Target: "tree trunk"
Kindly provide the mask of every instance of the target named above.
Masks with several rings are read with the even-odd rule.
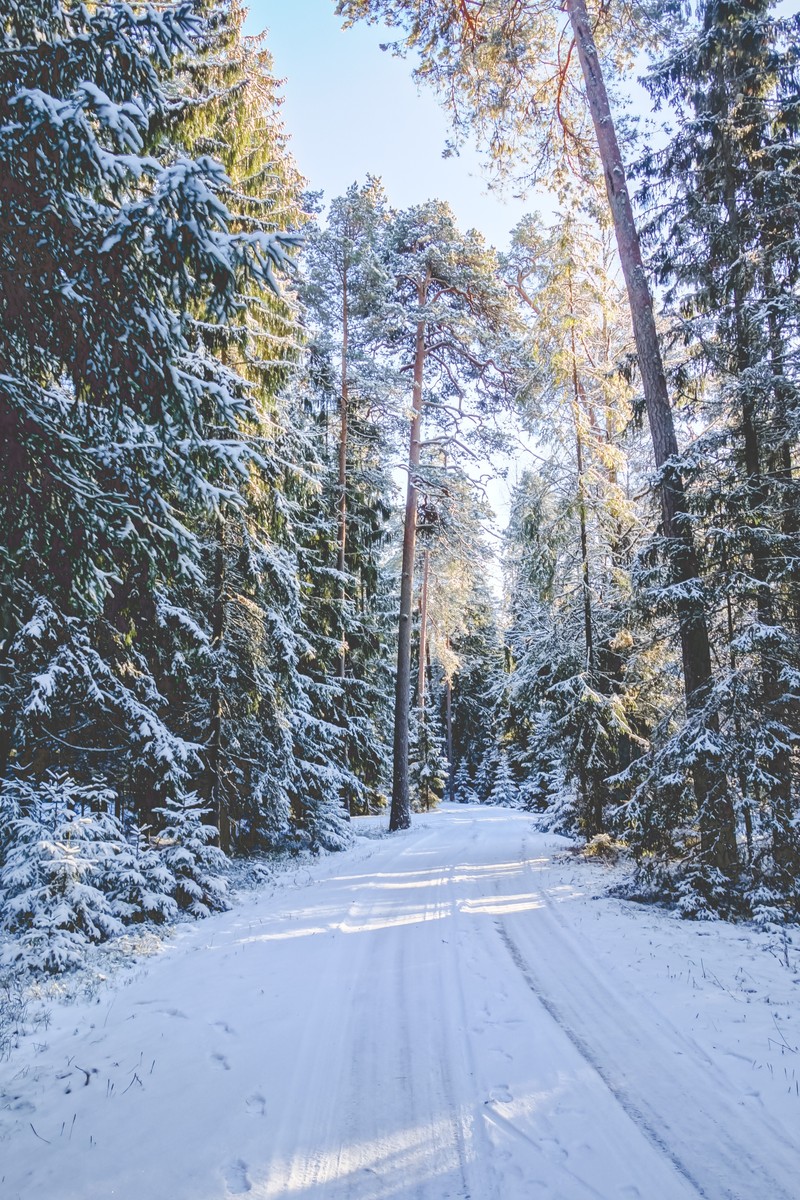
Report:
[[[417,481],[421,449],[422,394],[425,359],[425,323],[423,319],[417,324],[413,380],[412,419],[411,425],[406,503],[403,535],[397,669],[394,719],[393,786],[389,831],[409,828],[411,821],[409,795],[409,713],[411,689],[411,650],[413,583],[417,517]],[[421,306],[425,301],[424,290],[421,286],[419,301]]]
[[[346,567],[347,529],[347,461],[349,398],[348,370],[349,366],[349,315],[348,270],[345,264],[342,281],[342,335],[341,358],[340,421],[338,455],[338,529],[337,570],[341,578],[340,593],[340,611],[341,633],[339,661],[339,676],[344,690],[347,666],[347,641],[346,618],[347,591],[344,576]],[[347,821],[351,818],[351,798],[344,789],[342,805]],[[342,723],[346,730],[348,720],[346,698],[343,692],[342,699]],[[349,755],[346,740],[344,745],[345,763]]]
[[[572,278],[569,272],[570,315],[572,319],[571,338],[572,380],[573,389],[572,406],[576,448],[576,460],[578,480],[578,499],[581,557],[581,577],[582,587],[586,670],[592,687],[597,687],[593,630],[593,618],[591,592],[591,576],[588,546],[586,490],[581,400],[582,389],[578,374],[575,338]],[[583,800],[584,822],[587,835],[592,836],[603,832],[603,784],[596,769],[588,769],[584,750],[580,767],[580,790]]]
[[[778,487],[781,505],[781,530],[788,548],[786,552],[789,559],[788,590],[785,618],[796,636],[800,636],[800,565],[795,550],[800,526],[796,509],[791,443],[785,439],[780,446],[773,470]],[[784,787],[779,802],[781,811],[776,814],[776,827],[772,833],[775,858],[782,868],[796,873],[799,855],[797,833],[793,824],[792,785],[792,761],[790,752],[783,754]],[[770,358],[775,379],[782,380],[784,368],[783,360],[784,352],[775,316],[774,305],[770,305],[768,311]],[[790,405],[783,385],[779,383],[776,387],[777,410],[785,428],[785,415]],[[768,286],[774,283],[769,271],[767,281]],[[778,710],[779,715],[783,706],[779,703]]]
[[[748,864],[752,862],[753,854],[753,828],[751,798],[744,764],[740,759],[737,772],[739,788],[742,798],[742,808],[745,826],[747,857]],[[737,661],[734,645],[734,619],[730,593],[726,597],[726,615],[730,666],[733,674],[737,669]],[[742,746],[744,738],[738,706],[734,712],[734,729],[738,744]],[[727,569],[727,556],[723,549],[722,570],[724,574]]]
[[[427,647],[427,630],[428,596],[430,561],[430,551],[426,547],[423,557],[423,574],[420,609],[419,661],[418,678],[418,705],[420,712],[424,714],[426,693]]]
[[[786,358],[791,348],[783,341],[776,313],[782,305],[784,296],[776,283],[771,263],[764,266],[764,283],[767,305],[769,355],[772,372],[775,403],[775,418],[782,440],[770,466],[778,488],[781,504],[781,529],[787,544],[786,554],[789,560],[788,582],[784,618],[793,628],[795,636],[800,636],[800,563],[796,551],[800,522],[792,459],[791,418],[792,398],[784,380],[788,369]]]
[[[670,540],[673,581],[679,584],[698,577],[697,559],[686,519],[686,505],[682,478],[675,465],[665,465],[679,452],[657,332],[653,304],[643,265],[640,242],[627,187],[626,176],[585,0],[565,0],[577,47],[604,174],[620,259],[628,295],[635,341],[656,465],[659,470],[662,516],[665,537]],[[737,866],[734,811],[722,772],[706,762],[697,764],[692,772],[701,832],[702,853],[706,861],[728,873]],[[709,636],[702,604],[685,596],[678,605],[684,683],[688,713],[697,713],[709,693],[712,676]],[[708,723],[714,730],[714,717]]]
[[[454,802],[455,796],[455,774],[453,768],[453,727],[452,704],[452,682],[448,675],[445,681],[445,724],[446,750],[448,762],[448,792],[450,803]]]
[[[212,587],[213,591],[212,607],[210,616],[212,653],[214,657],[214,669],[209,701],[210,717],[206,756],[209,784],[209,796],[211,808],[217,824],[220,848],[227,853],[230,848],[230,824],[221,776],[223,709],[220,664],[224,635],[224,521],[220,516],[214,524],[213,539]]]
[[[586,492],[580,402],[581,392],[578,374],[575,338],[572,277],[569,271],[570,316],[572,320],[571,333],[571,346],[573,399],[572,403],[576,448],[576,459],[578,479],[578,496],[581,556],[581,572],[583,599],[586,666],[590,674],[594,676],[594,651],[590,569],[588,549]]]
[[[347,452],[349,405],[348,364],[349,340],[349,310],[347,269],[343,276],[342,306],[341,392],[340,397],[340,432],[338,454],[338,540],[337,569],[341,577],[344,575],[346,563],[347,517]],[[342,578],[340,595],[341,603],[341,639],[339,669],[339,677],[344,680],[346,673],[346,655],[347,647],[345,625],[346,587]]]
[[[770,551],[761,538],[760,532],[768,518],[766,511],[770,498],[770,484],[764,472],[756,400],[747,385],[747,378],[755,365],[752,349],[752,337],[746,318],[748,283],[746,275],[746,245],[740,234],[740,217],[734,170],[729,164],[726,175],[725,204],[736,260],[732,273],[732,285],[736,347],[736,374],[740,383],[741,427],[747,488],[747,503],[752,522],[751,539],[752,574],[756,585],[756,608],[759,624],[766,628],[774,627],[775,619],[771,580]],[[791,770],[789,750],[778,749],[768,764],[773,777],[768,793],[773,819],[773,846],[776,862],[788,869],[793,857]],[[761,651],[762,716],[780,720],[782,688],[777,664],[769,651]],[[776,349],[770,335],[771,350]]]

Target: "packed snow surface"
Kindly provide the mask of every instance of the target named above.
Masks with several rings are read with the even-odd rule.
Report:
[[[214,1200],[234,1196],[296,1200],[690,1200],[796,1200],[800,1195],[800,1036],[798,964],[761,934],[721,924],[697,925],[604,896],[606,869],[566,854],[564,840],[535,832],[529,815],[498,809],[446,807],[391,838],[359,838],[351,851],[316,861],[268,892],[247,896],[231,912],[182,928],[161,954],[87,1003],[55,1005],[49,1029],[27,1036],[0,1069],[0,1195],[10,1200]]]

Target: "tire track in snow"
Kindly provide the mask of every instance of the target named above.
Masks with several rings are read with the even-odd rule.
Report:
[[[477,840],[478,830],[470,823],[467,835],[455,852],[451,846],[447,863],[434,883],[441,894],[439,908],[448,916],[447,938],[440,939],[445,949],[437,953],[435,987],[431,989],[431,999],[435,1005],[438,999],[437,1023],[431,1027],[429,1053],[435,1057],[441,1086],[438,1109],[447,1115],[453,1146],[457,1155],[463,1200],[500,1200],[496,1179],[491,1168],[491,1148],[486,1136],[481,1113],[474,1102],[467,1103],[466,1098],[474,1093],[476,1077],[472,1045],[468,1032],[465,988],[460,951],[459,900],[454,873],[464,870],[463,864]],[[446,999],[455,1003],[455,1013],[451,1011]]]
[[[425,973],[422,999],[418,981],[414,982],[408,969],[402,970],[403,1014],[401,1021],[407,1053],[412,1096],[411,1115],[418,1128],[427,1125],[431,1132],[433,1160],[440,1168],[450,1159],[457,1173],[457,1181],[451,1169],[441,1179],[432,1178],[426,1187],[420,1182],[416,1189],[420,1200],[432,1200],[442,1194],[453,1196],[450,1186],[454,1183],[462,1200],[493,1200],[472,1186],[468,1133],[464,1128],[461,1099],[456,1088],[453,1069],[458,1058],[454,1043],[452,1016],[441,1003],[447,994],[452,962],[440,949],[445,941],[441,934],[457,913],[452,890],[454,862],[468,847],[465,841],[455,852],[452,846],[447,847],[448,857],[426,879],[424,915],[416,933],[418,943],[428,943],[433,968]],[[447,946],[453,941],[453,930],[448,928]],[[403,957],[408,953],[408,943],[403,939]],[[414,1015],[414,1035],[408,1017]],[[432,920],[438,923],[432,928],[427,924]]]
[[[690,1185],[698,1195],[706,1200],[722,1200],[722,1197],[710,1197],[689,1169],[660,1135],[636,1104],[611,1077],[610,1073],[582,1037],[573,1030],[556,1007],[543,992],[535,981],[528,965],[519,948],[508,932],[502,920],[497,919],[495,926],[515,965],[521,974],[531,992],[585,1061],[599,1077],[617,1102],[653,1146],[668,1159],[674,1168]],[[744,1200],[726,1190],[724,1200]],[[784,1192],[775,1193],[771,1200],[777,1200]]]
[[[327,1073],[334,1061],[341,1073],[348,1059],[342,1051],[347,1047],[353,1018],[350,988],[342,989],[343,979],[337,975],[336,965],[343,951],[343,927],[359,922],[371,908],[360,898],[345,903],[339,913],[329,913],[330,931],[320,949],[317,971],[318,985],[306,996],[298,994],[299,1001],[306,1004],[302,1035],[298,1045],[292,1078],[288,1080],[279,1118],[271,1138],[272,1150],[267,1183],[267,1195],[278,1197],[290,1191],[305,1195],[328,1182],[340,1167],[340,1161],[330,1162],[329,1146],[331,1131],[336,1118],[338,1089]],[[315,1145],[310,1147],[297,1145],[295,1122],[302,1111],[313,1113],[312,1125],[317,1136]],[[350,978],[359,976],[368,947],[362,936],[355,935]],[[339,1047],[340,1053],[332,1054],[333,1047]]]
[[[403,1141],[403,1132],[429,1128],[432,1114],[427,1083],[421,1096],[416,1085],[430,1077],[430,1060],[418,1071],[415,1056],[420,1054],[414,1018],[420,1003],[412,985],[409,941],[442,908],[439,874],[427,884],[419,900],[418,922],[393,924],[402,914],[404,891],[399,900],[392,896],[391,880],[408,868],[410,875],[428,868],[409,866],[406,860],[426,853],[425,847],[439,836],[437,830],[423,827],[408,841],[402,835],[391,848],[384,844],[380,867],[367,888],[359,889],[338,920],[331,913],[333,937],[329,947],[333,959],[348,953],[349,970],[345,989],[339,980],[330,995],[318,988],[316,1006],[324,1015],[305,1040],[313,1054],[298,1074],[310,1103],[317,1146],[293,1146],[283,1173],[273,1178],[269,1195],[284,1195],[284,1188],[309,1199],[333,1194],[363,1200],[384,1195],[383,1171],[393,1172],[410,1151]],[[406,1179],[402,1200],[433,1200],[420,1179]],[[299,1093],[286,1106],[290,1119],[304,1107]],[[337,1067],[336,1081],[322,1077],[324,1063]]]
[[[713,1200],[751,1200],[768,1196],[769,1200],[799,1200],[796,1191],[787,1192],[770,1174],[761,1161],[756,1162],[731,1132],[740,1126],[741,1111],[730,1106],[731,1082],[699,1043],[671,1021],[643,992],[637,990],[634,1006],[629,992],[615,987],[610,975],[598,973],[581,937],[565,915],[563,903],[547,885],[546,877],[536,882],[549,919],[557,928],[557,939],[550,940],[567,959],[572,995],[579,991],[585,1011],[589,1004],[599,1016],[598,1029],[609,1012],[624,1014],[614,1024],[614,1030],[624,1029],[624,1047],[607,1045],[606,1061],[616,1061],[633,1041],[643,1050],[658,1051],[659,1043],[667,1051],[658,1055],[657,1087],[671,1089],[673,1097],[686,1093],[686,1081],[677,1078],[671,1064],[674,1053],[680,1053],[686,1063],[702,1066],[702,1078],[693,1080],[691,1109],[692,1129],[683,1131],[698,1137],[704,1125],[708,1130],[702,1142],[701,1170],[690,1168],[693,1177],[708,1169],[705,1149],[713,1143],[719,1158],[725,1161],[729,1178],[722,1184],[717,1178],[704,1184]],[[763,1147],[770,1146],[770,1154],[761,1157],[773,1162],[796,1155],[796,1146],[774,1122],[767,1122],[755,1108],[747,1114],[751,1130],[754,1123],[761,1127],[758,1140]],[[635,1101],[629,1090],[617,1084],[653,1128],[663,1119],[673,1121],[676,1110],[666,1109],[661,1119],[658,1097]],[[539,981],[536,992],[559,1011],[561,1027],[569,1026],[580,1037],[566,1012]],[[544,877],[550,869],[543,867],[535,873]],[[698,1101],[698,1081],[705,1099]],[[673,1127],[672,1144],[681,1131]],[[535,975],[526,960],[528,976]],[[641,1022],[646,1013],[650,1028]],[[601,1062],[601,1056],[592,1051],[593,1058]],[[786,1165],[787,1175],[791,1174],[791,1164]]]
[[[502,1111],[503,1105],[515,1103],[517,1097],[504,1084],[484,1089],[490,1097],[482,1105],[482,1125],[511,1137],[520,1147],[527,1147],[529,1156],[517,1165],[518,1178],[503,1183],[512,1187],[514,1197],[556,1195],[562,1200],[610,1200],[608,1192],[595,1187],[586,1171],[574,1170],[569,1161],[571,1147],[562,1144],[560,1131],[556,1128],[526,1129],[527,1117],[511,1117]],[[513,1013],[512,993],[516,991],[507,972],[507,943],[501,938],[502,949],[498,945],[497,932],[503,921],[499,917],[472,930],[470,941],[474,951],[481,945],[493,966],[491,977],[500,1006]],[[506,902],[508,889],[518,887],[516,879],[532,872],[524,833],[519,844],[504,855],[515,864],[511,879],[491,872],[489,879],[493,904],[486,911],[495,911]],[[507,1049],[519,1049],[519,1040],[524,1029],[537,1038],[547,1040],[551,1020],[533,1022],[519,1015],[511,1017],[506,1015],[500,1023],[509,1029],[504,1043]],[[508,1152],[499,1152],[488,1132],[485,1136],[490,1157],[514,1161]],[[643,1194],[636,1185],[623,1185],[623,1189],[613,1195],[639,1197]],[[534,904],[543,900],[538,887],[524,898]],[[483,1018],[490,1026],[497,1023],[484,1005]],[[561,1176],[567,1184],[569,1191],[562,1191]],[[531,1170],[545,1178],[531,1179]],[[536,1158],[542,1163],[538,1169],[532,1165]],[[580,1060],[594,1070],[581,1053]],[[514,1063],[514,1055],[506,1053],[505,1057]],[[544,1011],[552,1020],[552,1015],[543,1004]],[[511,900],[521,900],[522,896],[514,895]],[[527,1191],[519,1192],[520,1185],[527,1187]],[[680,1194],[687,1195],[683,1183]],[[545,862],[547,858],[539,857],[537,861]],[[670,1174],[670,1165],[663,1168]],[[481,976],[488,983],[489,976]],[[720,1196],[709,1200],[723,1200]],[[503,869],[511,866],[510,860]]]
[[[454,976],[458,1018],[456,1024],[445,1020],[444,1026],[448,1042],[448,1055],[453,1062],[460,1053],[465,1081],[464,1094],[468,1094],[476,1085],[477,1076],[476,1063],[467,1010],[467,991],[464,979],[460,934],[462,925],[453,868],[450,868],[448,880],[448,892],[452,906],[453,922],[448,959],[448,972]],[[484,1114],[476,1108],[470,1115],[469,1139],[461,1132],[461,1138],[464,1149],[464,1172],[467,1191],[472,1200],[501,1200],[496,1177],[491,1168],[492,1153],[484,1122]],[[480,1142],[468,1161],[467,1140]],[[477,829],[472,828],[470,843],[476,839]],[[454,1103],[458,1097],[451,1083]],[[475,1182],[476,1173],[483,1176]],[[458,1035],[458,1048],[456,1051],[456,1035]]]

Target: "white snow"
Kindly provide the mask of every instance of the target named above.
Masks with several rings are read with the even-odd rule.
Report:
[[[164,951],[89,1003],[56,1005],[48,1031],[28,1035],[0,1068],[0,1195],[9,1200],[208,1200],[248,1194],[255,1200],[467,1200],[789,1200],[800,1195],[799,966],[790,948],[788,968],[763,934],[721,923],[695,924],[604,896],[607,868],[566,855],[564,840],[534,831],[530,817],[510,810],[447,806],[388,839],[359,838],[352,850],[316,861],[270,892],[248,895],[231,911],[180,929]]]

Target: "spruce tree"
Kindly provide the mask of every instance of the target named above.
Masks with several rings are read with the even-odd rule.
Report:
[[[486,801],[493,806],[514,807],[519,806],[520,798],[520,792],[511,770],[507,753],[500,751],[498,763],[491,790]]]
[[[462,759],[455,772],[453,786],[453,798],[455,802],[465,804],[477,803],[478,799],[471,782],[469,770],[466,760]]]
[[[727,666],[709,700],[723,729],[720,752],[739,787],[751,851],[753,810],[768,833],[773,861],[786,884],[797,872],[794,744],[797,737],[794,690],[789,682],[797,663],[797,492],[792,461],[796,440],[797,361],[792,348],[798,329],[796,240],[800,226],[800,193],[797,186],[798,17],[775,17],[768,2],[704,3],[696,26],[674,39],[667,56],[652,71],[647,82],[654,96],[673,105],[677,125],[667,149],[647,155],[642,166],[645,196],[658,195],[660,213],[651,230],[656,263],[688,349],[687,382],[705,378],[699,405],[709,429],[695,452],[695,504],[709,531],[710,558],[723,619],[716,637],[728,647],[718,656]]]
[[[381,265],[381,246],[390,212],[379,181],[370,179],[331,202],[326,221],[309,227],[304,251],[301,293],[308,327],[310,360],[305,382],[305,400],[316,423],[323,467],[317,513],[329,532],[318,544],[319,566],[326,574],[317,578],[315,628],[325,630],[329,648],[316,659],[339,678],[330,718],[341,728],[343,782],[340,790],[345,812],[368,812],[383,803],[390,680],[387,580],[383,569],[391,506],[392,369],[378,354],[380,331],[373,316],[387,283]],[[331,522],[335,520],[335,536],[331,537]]]
[[[204,629],[176,596],[202,578],[202,525],[240,502],[240,481],[257,459],[255,448],[240,435],[254,413],[245,377],[213,353],[241,312],[244,290],[276,291],[295,238],[280,231],[233,219],[227,201],[232,184],[217,160],[185,153],[174,130],[189,59],[203,53],[209,25],[188,5],[137,12],[117,3],[97,9],[15,3],[2,21],[0,79],[0,256],[2,469],[15,519],[4,523],[0,699],[0,770],[8,787],[20,778],[33,787],[51,765],[62,767],[78,782],[105,778],[115,793],[114,807],[148,814],[185,796],[203,765],[182,713],[172,711],[157,643],[169,625],[182,628],[203,652]]]

